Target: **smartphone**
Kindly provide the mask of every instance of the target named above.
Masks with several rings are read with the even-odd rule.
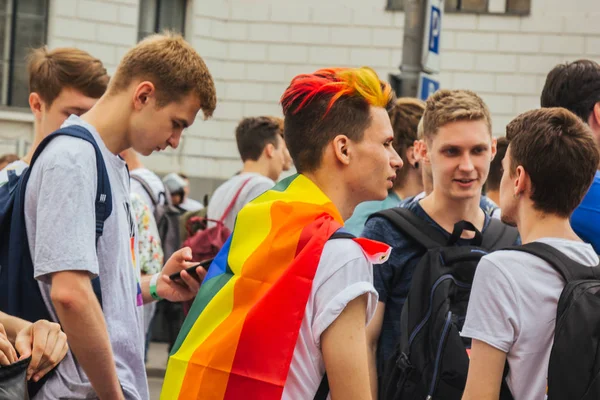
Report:
[[[204,267],[207,271],[214,258],[212,258],[207,260],[201,262],[186,269],[184,270],[186,271],[195,279],[199,281],[201,281],[195,270],[199,267]],[[169,278],[172,280],[181,280],[181,271],[170,275]]]

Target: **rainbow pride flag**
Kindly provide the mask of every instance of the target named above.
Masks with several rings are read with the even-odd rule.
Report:
[[[268,400],[281,398],[312,284],[325,243],[344,223],[334,205],[318,187],[303,175],[295,175],[286,179],[248,204],[238,214],[234,231],[210,267],[171,353],[160,400],[217,399],[255,399]],[[372,261],[380,262],[389,256],[390,246],[365,239],[355,239],[362,247],[366,256]]]

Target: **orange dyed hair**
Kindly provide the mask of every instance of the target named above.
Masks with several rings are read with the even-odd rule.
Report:
[[[284,136],[290,153],[299,172],[314,170],[319,167],[325,146],[339,134],[343,134],[353,141],[360,141],[371,122],[370,107],[379,107],[389,109],[393,104],[395,97],[389,84],[380,80],[375,71],[367,67],[360,68],[331,68],[319,70],[312,74],[304,74],[294,77],[281,98],[284,116]]]

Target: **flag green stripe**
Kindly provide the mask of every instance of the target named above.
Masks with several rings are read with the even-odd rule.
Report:
[[[170,355],[174,355],[179,349],[198,318],[212,299],[227,283],[231,279],[233,275],[232,271],[227,266],[227,272],[217,276],[202,284],[201,296],[197,296],[194,301],[189,313],[184,322],[172,349]]]
[[[298,174],[294,174],[294,175],[288,177],[278,182],[271,190],[280,192],[284,192],[290,185],[298,176]]]

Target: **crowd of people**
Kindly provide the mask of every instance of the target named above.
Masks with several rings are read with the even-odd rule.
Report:
[[[149,36],[128,51],[111,78],[100,61],[80,49],[34,49],[28,60],[30,107],[35,119],[33,145],[22,159],[10,154],[0,157],[0,365],[7,368],[24,360],[29,394],[34,399],[150,399],[144,362],[157,301],[182,308],[186,322],[171,320],[170,356],[162,394],[163,399],[436,399],[541,399],[576,389],[591,399],[600,396],[595,356],[599,337],[593,312],[593,285],[573,289],[572,283],[599,279],[600,223],[600,65],[587,59],[561,64],[550,70],[541,97],[541,108],[518,115],[507,125],[505,137],[493,138],[491,112],[480,96],[470,90],[439,90],[426,100],[400,97],[368,67],[324,69],[294,77],[281,98],[283,117],[249,116],[238,123],[235,136],[243,168],[214,191],[207,203],[190,199],[188,176],[172,172],[162,178],[144,166],[142,156],[178,146],[184,129],[195,123],[199,110],[208,119],[218,105],[213,79],[201,57],[181,36],[169,33]],[[565,354],[582,354],[582,370],[564,366]],[[280,181],[280,175],[293,165],[298,173]],[[167,315],[182,311],[167,307]]]

